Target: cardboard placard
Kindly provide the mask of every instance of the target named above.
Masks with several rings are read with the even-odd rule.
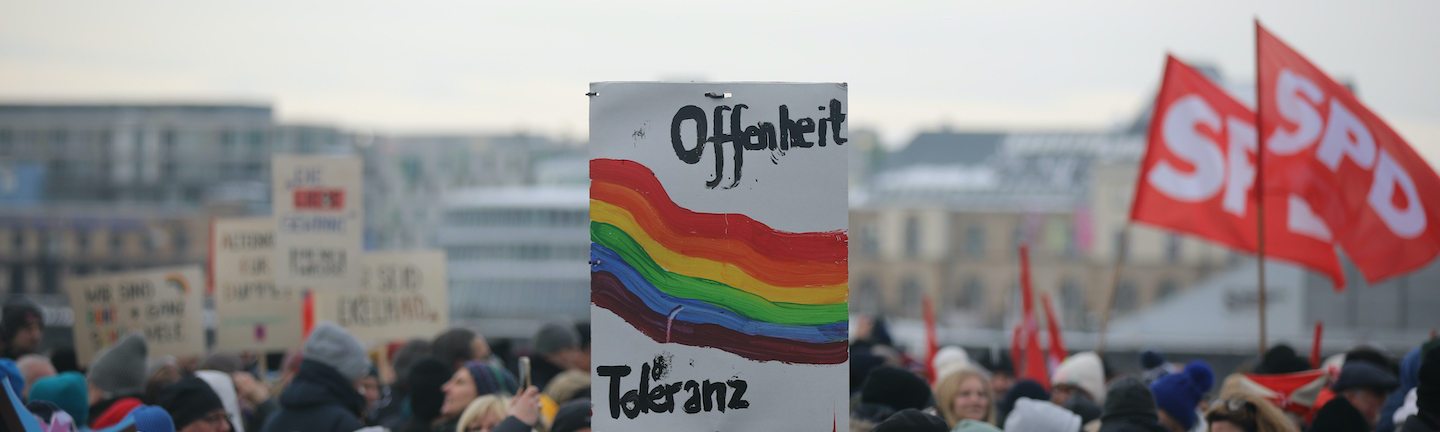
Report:
[[[352,291],[314,291],[315,319],[331,321],[346,329],[364,341],[379,344],[394,340],[404,340],[418,337],[427,339],[444,331],[449,324],[448,284],[444,251],[416,251],[412,252],[383,252],[367,253],[361,256],[360,267],[362,275],[360,289]]]
[[[214,301],[216,320],[216,350],[230,352],[283,350],[302,346],[301,305],[301,294],[292,287],[277,287],[274,276],[275,242],[275,223],[273,218],[245,218],[241,219],[219,219],[214,222],[212,268],[215,286]]]
[[[274,268],[277,284],[283,287],[315,289],[354,290],[360,282],[360,272],[355,265],[363,249],[363,182],[362,161],[357,157],[319,156],[274,156],[272,168],[273,205],[276,231],[275,242],[276,264]]]
[[[725,83],[596,83],[591,85],[591,241],[594,429],[599,430],[674,430],[681,431],[758,430],[827,431],[848,429],[848,301],[847,100],[845,84]]]
[[[67,279],[66,285],[75,317],[73,327],[75,348],[79,363],[88,366],[98,352],[116,342],[127,333],[138,331],[144,333],[150,358],[171,354],[176,357],[203,356],[206,352],[203,313],[204,272],[198,265],[178,268],[150,270]]]

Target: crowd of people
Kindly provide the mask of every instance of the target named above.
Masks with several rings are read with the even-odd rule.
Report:
[[[882,322],[865,322],[851,346],[851,431],[1020,432],[1219,432],[1440,431],[1440,338],[1412,348],[1397,364],[1378,348],[1361,346],[1316,365],[1297,356],[1292,347],[1278,345],[1217,382],[1216,371],[1202,359],[1180,365],[1166,362],[1161,352],[1145,351],[1139,357],[1139,373],[1119,374],[1096,352],[1071,353],[1041,380],[1017,378],[1013,364],[1006,358],[972,360],[964,350],[954,347],[940,348],[928,365],[894,346]]]
[[[552,323],[544,325],[534,338],[528,387],[521,370],[492,352],[486,338],[470,329],[454,328],[432,338],[400,341],[371,348],[344,328],[322,320],[313,327],[301,348],[285,354],[275,380],[253,353],[215,352],[201,358],[152,357],[143,334],[131,332],[97,354],[82,371],[71,348],[39,353],[44,322],[39,306],[20,296],[7,299],[0,311],[0,385],[17,404],[1,404],[26,415],[22,420],[0,415],[0,429],[12,429],[11,419],[28,425],[23,429],[50,432],[118,431],[157,432],[582,432],[590,430],[589,326],[584,323]]]
[[[527,432],[574,432],[591,430],[589,324],[549,323],[533,336],[526,368],[513,357],[497,355],[483,334],[456,327],[435,336],[369,347],[349,331],[326,321],[315,324],[302,346],[284,356],[274,377],[253,353],[215,352],[199,359],[152,356],[142,334],[128,334],[97,354],[82,371],[71,348],[40,353],[44,321],[40,307],[23,297],[11,297],[0,307],[0,385],[38,430],[49,432],[111,431],[166,432]],[[963,348],[943,347],[927,365],[894,346],[882,323],[865,322],[850,346],[851,431],[1169,432],[1440,431],[1440,338],[1415,347],[1397,362],[1378,349],[1360,346],[1315,366],[1282,344],[1221,379],[1207,362],[1196,360],[1183,365],[1167,362],[1161,353],[1146,351],[1139,358],[1140,373],[1117,374],[1105,357],[1093,352],[1074,353],[1049,369],[1051,373],[1039,381],[1018,375],[1006,357],[972,359]],[[1291,388],[1266,387],[1275,376],[1299,383]]]

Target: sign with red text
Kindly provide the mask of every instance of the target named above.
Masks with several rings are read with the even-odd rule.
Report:
[[[113,344],[128,333],[142,332],[147,342],[149,356],[199,357],[206,353],[206,347],[202,300],[205,280],[203,270],[198,266],[176,268],[151,270],[67,279],[65,284],[74,315],[73,328],[76,353],[80,365],[88,365],[99,351]]]
[[[214,300],[216,323],[216,346],[219,351],[235,352],[265,350],[280,350],[299,347],[303,343],[301,321],[301,297],[294,287],[277,287],[274,275],[275,249],[275,219],[267,218],[217,219],[214,224],[212,243],[213,247],[213,278],[215,283]]]
[[[1292,193],[1301,197],[1333,232],[1335,240],[1371,284],[1420,268],[1433,261],[1440,252],[1440,176],[1393,130],[1366,107],[1345,86],[1332,79],[1257,23],[1259,133],[1266,151],[1264,170],[1265,193]]]
[[[595,430],[742,431],[746,430],[829,431],[848,429],[848,121],[847,88],[842,84],[735,83],[593,83],[590,95],[590,192],[592,371]]]
[[[325,289],[352,290],[357,288],[360,281],[360,272],[355,265],[363,249],[363,182],[362,161],[357,157],[323,156],[277,156],[273,158],[272,172],[273,204],[275,224],[275,265],[273,269],[279,286],[297,289]]]
[[[1243,252],[1257,253],[1258,222],[1255,156],[1258,152],[1253,112],[1226,93],[1201,73],[1173,57],[1168,57],[1162,86],[1157,98],[1148,136],[1148,147],[1141,164],[1131,220],[1158,227],[1196,235]],[[1272,188],[1273,193],[1265,195],[1266,227],[1266,256],[1292,262],[1326,276],[1339,288],[1345,282],[1334,247],[1331,231],[1301,196]]]
[[[315,316],[317,320],[328,320],[348,330],[362,340],[379,344],[391,341],[438,334],[447,329],[449,320],[448,285],[444,251],[414,251],[410,252],[373,252],[362,255],[359,264],[361,279],[359,289],[342,291],[320,290],[315,292]]]

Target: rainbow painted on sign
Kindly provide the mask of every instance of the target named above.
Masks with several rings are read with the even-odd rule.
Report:
[[[801,233],[782,232],[741,214],[697,213],[674,204],[652,171],[635,161],[596,159],[591,161],[591,242],[592,303],[614,313],[656,342],[716,348],[753,360],[805,364],[839,364],[848,360],[848,239],[845,231]]]

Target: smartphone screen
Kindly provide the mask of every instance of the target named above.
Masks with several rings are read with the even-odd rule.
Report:
[[[530,358],[527,356],[521,356],[519,359],[520,384],[521,384],[520,390],[522,392],[531,386],[531,369]]]

